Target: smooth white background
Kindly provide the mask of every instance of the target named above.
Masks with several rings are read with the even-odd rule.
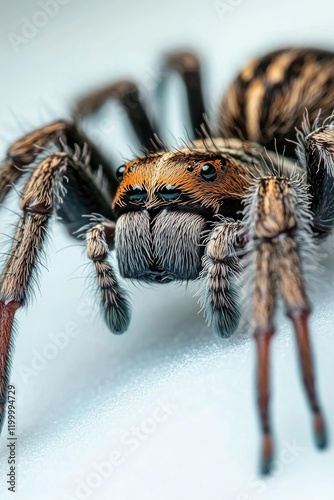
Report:
[[[119,337],[111,335],[92,308],[86,277],[89,273],[82,247],[75,246],[60,227],[55,224],[48,254],[48,271],[42,270],[39,290],[29,310],[18,314],[18,332],[11,380],[17,386],[18,474],[16,500],[60,499],[174,500],[332,499],[334,495],[334,447],[320,454],[313,446],[309,415],[302,390],[290,324],[281,314],[277,316],[278,332],[273,345],[273,391],[272,410],[277,448],[276,472],[267,480],[257,477],[259,436],[254,400],[254,356],[252,340],[242,331],[227,341],[217,339],[203,321],[192,287],[130,288],[133,301],[133,315],[129,331]],[[3,157],[7,145],[22,134],[55,118],[68,117],[73,101],[83,93],[111,80],[124,77],[136,79],[149,100],[158,78],[161,54],[174,48],[192,48],[199,52],[204,62],[206,96],[210,117],[213,122],[220,96],[239,68],[250,58],[273,48],[295,44],[334,48],[333,16],[334,8],[331,1],[302,1],[228,0],[219,2],[198,0],[140,1],[70,0],[15,52],[9,34],[21,34],[26,18],[33,20],[41,9],[38,1],[26,0],[7,2],[1,0],[0,28],[0,148]],[[323,269],[313,295],[314,311],[311,322],[319,389],[331,433],[334,425],[334,320],[334,274],[333,243],[328,242],[323,249]],[[100,120],[90,124],[91,135],[105,150],[113,153],[119,163],[131,155],[131,138],[124,139],[119,131],[124,127],[124,121],[115,107],[109,106]],[[184,134],[179,95],[165,118],[165,137],[171,142]],[[0,444],[0,499],[14,498],[6,489],[7,457],[5,433]],[[0,215],[1,233],[11,234],[15,215],[2,208]],[[65,348],[54,348],[56,337],[64,339]],[[19,210],[15,195],[9,202],[10,209]],[[169,94],[181,92],[175,80]],[[141,429],[141,438],[132,439],[137,428]],[[105,464],[104,477],[96,471]],[[111,462],[116,456],[119,460],[112,470]],[[3,251],[7,237],[1,235]],[[160,409],[169,402],[168,412]]]

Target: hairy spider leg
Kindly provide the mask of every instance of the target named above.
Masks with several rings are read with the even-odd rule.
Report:
[[[205,252],[203,260],[203,270],[200,275],[203,280],[203,285],[199,299],[200,303],[204,309],[204,313],[208,323],[219,336],[227,338],[236,330],[241,316],[239,304],[239,299],[240,291],[236,284],[236,278],[240,277],[242,269],[241,262],[237,255],[238,247],[240,250],[240,235],[243,231],[243,225],[238,222],[222,221],[217,223],[206,242]]]
[[[201,71],[200,63],[198,58],[194,53],[185,51],[178,51],[168,55],[162,68],[162,76],[157,88],[159,101],[163,99],[165,87],[170,73],[177,73],[180,77],[185,87],[188,107],[191,127],[190,135],[192,139],[198,138],[202,138],[203,134],[203,127],[206,128],[206,112],[204,102],[202,86]]]
[[[107,218],[112,215],[110,200],[106,198],[89,166],[83,163],[80,158],[63,152],[51,155],[40,162],[33,171],[25,185],[21,199],[22,214],[16,230],[10,253],[6,261],[0,280],[0,371],[1,375],[0,384],[0,425],[4,425],[4,406],[6,399],[10,368],[10,351],[13,344],[13,321],[15,311],[21,306],[26,306],[36,281],[36,275],[41,267],[44,248],[52,215],[56,214],[63,201],[72,197],[76,199],[67,206],[68,210],[73,202],[78,207],[82,206],[82,211],[96,212],[105,218],[106,223],[113,224]],[[105,264],[105,269],[95,269],[100,280],[98,284],[103,293],[101,297],[103,301],[103,309],[108,312],[105,319],[109,321],[109,326],[119,333],[127,327],[130,315],[128,303],[125,297],[125,293],[118,284],[110,264],[100,261],[100,265]],[[77,189],[73,189],[68,192],[67,188],[73,181],[78,182]],[[109,241],[112,246],[113,233],[109,231]],[[93,223],[85,229],[89,230]],[[108,282],[106,274],[110,277]],[[106,278],[101,281],[101,276]]]
[[[261,471],[265,474],[271,471],[273,456],[273,449],[269,416],[269,345],[274,332],[274,315],[278,289],[283,299],[287,315],[293,323],[300,356],[304,383],[314,417],[313,424],[317,446],[323,449],[326,445],[326,428],[316,392],[307,320],[311,308],[305,291],[304,275],[305,269],[305,252],[310,260],[315,254],[311,226],[311,214],[309,210],[309,196],[301,181],[274,176],[257,180],[248,197],[246,223],[250,228],[248,275],[253,288],[250,293],[251,298],[252,320],[257,347],[258,363],[258,404],[263,436]]]
[[[144,106],[142,97],[136,84],[131,81],[124,80],[117,81],[85,96],[78,101],[74,111],[74,116],[79,120],[90,114],[97,112],[109,99],[117,100],[122,105],[137,136],[141,146],[149,152],[156,151],[155,139],[155,135],[159,133],[156,124],[149,118]]]
[[[299,153],[300,161],[306,169],[307,173],[307,181],[310,187],[311,198],[311,210],[314,215],[312,225],[314,232],[320,237],[329,235],[334,227],[334,198],[333,194],[334,188],[334,137],[333,118],[331,115],[330,123],[326,124],[329,120],[325,120],[325,124],[312,130],[307,126],[307,122],[304,123],[304,134],[300,133],[299,137],[300,141],[297,151]]]
[[[59,120],[46,125],[31,132],[16,141],[8,148],[6,158],[0,165],[0,204],[5,198],[15,184],[27,170],[27,169],[40,155],[45,154],[45,149],[54,144],[58,149],[62,150],[67,148],[74,153],[79,147],[89,149],[89,161],[91,172],[97,172],[101,169],[111,195],[115,193],[118,183],[109,162],[104,158],[85,135],[80,131],[74,123],[63,120]]]

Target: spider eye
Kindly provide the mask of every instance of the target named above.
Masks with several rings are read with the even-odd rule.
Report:
[[[145,190],[143,190],[138,187],[131,187],[131,188],[127,193],[127,197],[132,201],[141,201],[147,198],[147,191]]]
[[[124,172],[126,168],[125,165],[123,165],[119,167],[116,172],[116,176],[118,181],[121,181],[123,178]]]
[[[204,180],[209,181],[213,181],[217,177],[217,173],[216,169],[214,165],[210,163],[206,163],[208,164],[203,165],[201,169],[201,175]]]
[[[162,199],[167,201],[176,199],[180,196],[181,192],[182,191],[178,189],[174,186],[170,185],[166,185],[166,186],[158,191],[158,196]]]

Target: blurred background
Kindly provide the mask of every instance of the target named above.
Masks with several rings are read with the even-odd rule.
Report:
[[[268,479],[258,477],[259,432],[255,407],[253,341],[241,330],[229,341],[216,338],[204,322],[194,295],[195,287],[166,286],[154,289],[128,285],[134,305],[131,326],[124,336],[112,336],[97,314],[86,283],[89,272],[82,247],[70,240],[56,223],[48,249],[48,271],[42,270],[40,289],[28,311],[18,313],[17,339],[11,381],[17,386],[18,463],[17,500],[48,499],[180,500],[330,499],[334,496],[334,446],[319,454],[313,446],[309,414],[302,390],[290,324],[280,313],[277,318],[278,331],[273,347],[272,413],[277,447],[275,471]],[[172,78],[167,90],[167,105],[160,111],[154,102],[155,90],[160,80],[163,55],[175,49],[193,49],[201,56],[206,103],[210,121],[213,125],[220,97],[239,69],[251,58],[280,46],[303,45],[334,49],[333,8],[332,1],[198,0],[141,1],[91,0],[0,0],[0,76],[2,95],[0,102],[0,152],[3,157],[10,142],[31,130],[57,118],[69,118],[75,101],[87,92],[118,78],[137,80],[146,103],[163,123],[163,138],[173,146],[186,136],[187,119],[183,119],[184,92],[177,78]],[[334,328],[334,277],[333,240],[322,248],[322,272],[315,287],[314,308],[311,324],[320,393],[328,423],[333,432]],[[95,119],[86,121],[88,135],[118,164],[133,156],[139,149],[118,105],[109,103]],[[18,200],[14,193],[0,213],[0,241],[3,249],[17,217],[10,210],[18,211]],[[8,470],[5,435],[0,442],[0,499],[12,498],[5,481]]]

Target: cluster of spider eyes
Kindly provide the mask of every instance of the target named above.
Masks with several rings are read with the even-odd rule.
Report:
[[[201,168],[200,173],[201,177],[205,180],[208,181],[212,181],[216,179],[217,175],[217,170],[214,164],[210,163],[205,163]],[[120,183],[123,178],[123,176],[126,169],[126,165],[122,165],[117,169],[116,174],[117,178]],[[189,165],[185,168],[188,172],[192,172],[194,169],[194,165]],[[131,168],[130,166],[130,171],[132,170],[135,165],[134,164]],[[222,163],[221,166],[223,166]]]
[[[172,185],[168,184],[158,190],[157,196],[164,201],[170,201],[178,199],[182,193],[180,189]],[[206,181],[214,181],[217,176],[217,166],[209,161],[200,166],[200,176]],[[147,191],[138,187],[131,186],[126,193],[126,197],[133,202],[137,202],[145,200],[147,196]],[[119,182],[122,181],[126,169],[126,165],[121,165],[117,170],[116,175]],[[186,167],[187,172],[193,172],[196,165],[196,161]],[[219,164],[222,169],[225,167],[225,162],[220,159]],[[129,167],[129,172],[131,172],[137,164],[135,163]]]

